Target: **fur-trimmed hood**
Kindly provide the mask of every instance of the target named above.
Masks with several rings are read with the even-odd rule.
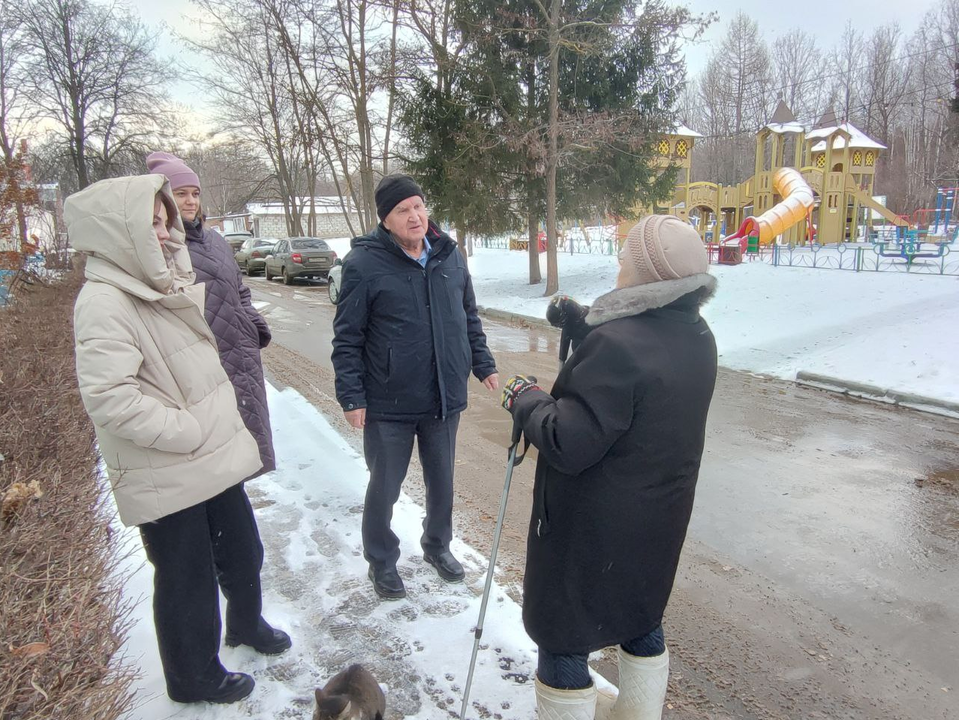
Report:
[[[591,326],[597,326],[616,319],[633,316],[654,309],[664,307],[690,293],[701,290],[699,305],[703,305],[715,294],[717,283],[716,278],[708,273],[702,273],[678,279],[638,285],[611,291],[600,297],[593,303],[586,318],[586,323]]]

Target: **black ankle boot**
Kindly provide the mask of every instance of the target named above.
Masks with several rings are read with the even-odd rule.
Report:
[[[448,551],[443,551],[437,554],[425,553],[423,557],[426,562],[435,568],[439,576],[444,580],[448,582],[458,582],[463,580],[465,576],[464,570],[460,562]]]
[[[372,580],[376,592],[378,596],[384,599],[400,599],[406,597],[406,591],[402,580],[395,567],[384,568],[380,570],[376,570],[371,566],[368,572],[368,577]]]
[[[250,695],[255,687],[255,680],[249,675],[242,673],[227,673],[220,683],[206,692],[202,692],[195,695],[187,696],[168,691],[169,697],[176,702],[187,703],[207,702],[221,704],[227,704],[236,702]]]
[[[225,639],[225,644],[229,647],[235,647],[241,645],[248,645],[261,654],[270,655],[275,655],[283,653],[292,646],[292,642],[288,634],[272,627],[261,617],[257,629],[253,635],[245,636],[228,629]]]

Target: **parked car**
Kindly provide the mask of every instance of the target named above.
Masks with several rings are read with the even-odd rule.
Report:
[[[225,240],[227,241],[234,253],[238,252],[245,241],[249,239],[253,238],[253,233],[246,231],[230,231],[222,234]]]
[[[279,241],[265,259],[264,273],[267,281],[278,275],[283,278],[284,284],[291,285],[295,278],[303,278],[326,279],[337,257],[336,253],[322,239],[309,237],[293,237]]]
[[[245,241],[235,256],[238,266],[249,276],[264,270],[265,258],[279,242],[277,238],[251,238]]]
[[[340,293],[343,261],[339,258],[334,261],[334,265],[331,269],[328,276],[328,294],[330,301],[333,305],[337,305],[340,298]]]

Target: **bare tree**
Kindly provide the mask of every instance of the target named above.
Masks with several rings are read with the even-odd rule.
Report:
[[[182,39],[187,46],[205,56],[207,63],[195,79],[204,86],[217,103],[224,123],[222,131],[248,134],[269,159],[284,212],[288,232],[290,236],[304,235],[303,216],[304,177],[302,172],[307,138],[298,133],[291,89],[285,71],[283,50],[280,40],[273,31],[266,14],[256,0],[194,0],[207,19],[210,31],[200,40]],[[223,48],[243,48],[244,52],[224,52]]]
[[[957,25],[957,5],[951,2],[941,2],[926,13],[910,40],[904,44],[897,63],[907,76],[901,98],[899,111],[891,122],[892,146],[899,151],[884,167],[885,171],[878,184],[888,195],[896,208],[905,212],[920,207],[934,207],[936,188],[945,185],[955,185],[957,178],[957,116],[951,101],[956,92],[957,54],[957,35],[949,29]],[[877,123],[884,120],[878,111]]]
[[[831,64],[835,86],[835,92],[840,106],[838,110],[842,122],[850,121],[858,101],[858,94],[861,84],[864,43],[862,35],[856,28],[852,21],[848,21],[843,34],[831,57]]]
[[[162,101],[165,71],[154,55],[156,40],[135,15],[120,4],[96,4],[87,0],[30,0],[20,8],[25,50],[30,56],[31,99],[41,108],[46,119],[55,124],[59,136],[66,147],[77,177],[78,187],[83,188],[99,176],[110,175],[119,156],[138,143],[137,154],[155,138]]]
[[[191,147],[180,152],[190,166],[197,172],[203,187],[203,210],[206,215],[221,216],[242,211],[248,202],[256,198],[266,198],[268,189],[273,190],[273,174],[256,147],[241,138],[232,137],[216,142],[194,142]]]
[[[367,0],[332,0],[324,4],[313,0],[259,0],[268,14],[272,29],[277,35],[290,68],[290,87],[297,101],[314,120],[313,138],[328,170],[341,188],[341,198],[348,197],[359,213],[360,231],[367,232],[377,224],[374,196],[375,176],[387,167],[396,77],[397,35],[392,28],[388,39],[385,28],[400,13],[397,1],[386,7]],[[386,119],[380,116],[373,98],[384,89],[388,94]]]
[[[823,108],[825,88],[821,78],[825,73],[824,61],[815,36],[801,29],[797,28],[780,36],[772,45],[774,71],[773,80],[775,91],[787,104],[798,118],[810,118]]]
[[[896,24],[880,26],[874,31],[867,45],[866,60],[864,71],[864,93],[866,120],[864,129],[886,144],[891,140],[891,132],[893,124],[903,110],[903,105],[907,91],[909,78],[907,64],[903,60],[906,50],[902,43],[902,33]]]
[[[711,171],[710,180],[730,184],[737,183],[752,173],[754,156],[753,134],[767,121],[774,99],[770,55],[761,37],[757,23],[741,11],[731,20],[723,41],[714,50],[704,71],[699,78],[700,119],[709,136],[699,154],[708,158],[698,160],[702,167],[704,163]]]
[[[371,117],[371,99],[376,87],[369,63],[373,43],[370,38],[378,22],[375,17],[375,6],[368,0],[334,0],[333,7],[326,18],[321,17],[321,23],[316,29],[321,32],[328,59],[327,68],[338,80],[338,89],[353,111],[357,143],[356,152],[363,202],[361,206],[362,225],[364,232],[376,225],[376,213],[374,199],[374,147],[373,121]],[[326,31],[328,17],[334,31]]]
[[[687,119],[706,136],[699,144],[693,157],[692,171],[695,178],[718,182],[737,182],[740,178],[733,177],[734,169],[726,166],[726,147],[733,134],[733,126],[724,97],[727,91],[726,82],[726,74],[721,64],[711,59],[695,84],[691,85],[695,101],[690,104],[692,113]]]
[[[398,49],[397,44],[401,4],[401,0],[393,0],[393,9],[389,50],[389,60],[385,69],[388,83],[388,105],[385,124],[382,157],[382,173],[385,177],[389,172],[391,141],[391,135],[393,127],[397,94]]]

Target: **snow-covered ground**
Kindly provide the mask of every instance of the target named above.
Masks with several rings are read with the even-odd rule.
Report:
[[[834,270],[774,267],[764,262],[749,262],[736,266],[710,266],[719,281],[718,293],[704,310],[717,340],[721,365],[793,380],[799,370],[952,402],[958,401],[958,325],[958,277],[884,272],[854,272]],[[535,318],[543,318],[549,298],[542,297],[544,285],[528,285],[527,253],[478,249],[469,261],[479,305]],[[613,288],[618,268],[617,258],[611,256],[560,254],[559,259],[560,291],[586,304]],[[541,254],[541,270],[546,275],[546,256]]]
[[[253,696],[239,704],[227,706],[175,704],[166,698],[154,633],[150,601],[152,577],[135,531],[123,531],[131,553],[128,598],[139,598],[124,654],[143,674],[136,688],[138,705],[129,715],[129,720],[224,720],[241,717],[309,719],[314,709],[313,690],[350,663],[361,662],[372,671],[385,690],[389,718],[432,720],[460,712],[488,560],[455,539],[452,548],[467,568],[466,584],[445,584],[419,556],[422,510],[404,494],[396,506],[392,527],[401,539],[401,559],[398,565],[409,595],[402,601],[378,601],[366,576],[367,566],[361,554],[360,521],[367,474],[364,463],[312,405],[294,391],[267,388],[279,467],[277,471],[248,484],[266,549],[263,576],[266,618],[291,634],[295,646],[285,654],[274,658],[259,656],[250,648],[223,649],[220,656],[227,669],[252,673],[258,682]],[[534,674],[536,649],[523,630],[519,608],[495,582],[487,612],[467,716],[525,720],[535,718]]]
[[[398,602],[379,602],[368,580],[360,542],[360,516],[367,476],[363,462],[315,408],[294,391],[267,389],[280,468],[249,485],[266,547],[264,571],[265,616],[294,637],[294,649],[277,658],[260,657],[248,648],[222,649],[221,658],[228,669],[253,673],[259,683],[251,699],[226,707],[177,705],[165,697],[149,602],[152,579],[135,531],[123,531],[131,551],[128,597],[139,599],[124,654],[143,674],[136,688],[138,705],[129,715],[130,720],[260,718],[311,718],[314,688],[354,661],[364,663],[379,680],[387,695],[388,717],[428,719],[454,716],[459,712],[488,560],[456,539],[452,548],[467,567],[467,584],[445,585],[419,556],[422,510],[404,494],[395,509],[393,527],[401,539],[400,568],[409,596]],[[958,278],[777,268],[758,262],[740,266],[711,268],[721,281],[718,294],[705,310],[715,332],[723,365],[790,378],[803,370],[956,401],[958,381]],[[536,715],[533,687],[535,648],[523,630],[519,608],[497,584],[492,592],[471,698],[471,718],[530,720]],[[527,255],[517,252],[478,250],[470,263],[480,305],[542,319],[547,302],[541,288],[525,283]],[[614,256],[560,255],[561,291],[589,304],[612,287],[618,266]],[[342,258],[348,248],[348,240],[331,242]]]

